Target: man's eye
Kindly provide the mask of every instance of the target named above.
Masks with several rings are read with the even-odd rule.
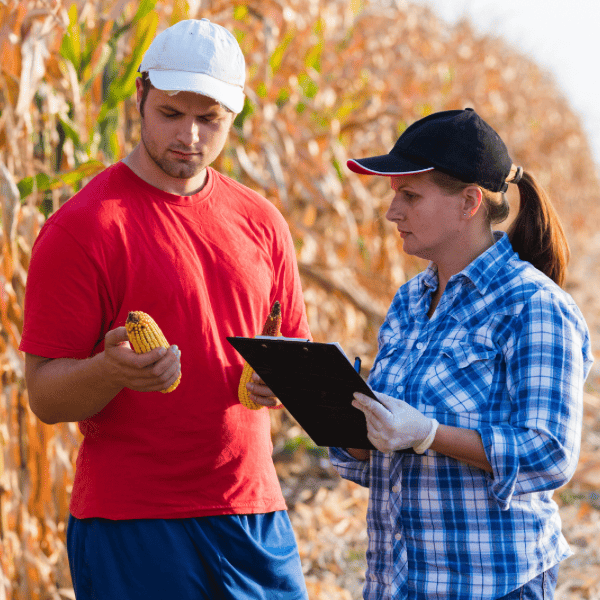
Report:
[[[163,112],[163,115],[167,118],[173,118],[177,116],[178,116],[179,113],[173,112]]]

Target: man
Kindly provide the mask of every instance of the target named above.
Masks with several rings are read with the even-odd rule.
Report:
[[[307,598],[297,548],[271,457],[270,420],[267,410],[247,410],[236,400],[242,360],[225,339],[229,335],[252,336],[259,332],[275,300],[282,302],[282,334],[299,338],[310,336],[290,232],[281,214],[263,197],[208,167],[222,150],[235,115],[244,104],[245,61],[236,40],[226,29],[205,19],[181,21],[158,35],[144,56],[137,85],[137,103],[141,118],[141,142],[124,160],[106,169],[48,219],[35,244],[29,272],[21,348],[26,354],[26,377],[32,411],[45,423],[77,421],[84,436],[79,452],[71,501],[67,543],[73,581],[77,599],[203,599],[294,600]],[[128,344],[124,324],[129,310],[151,314],[173,347],[136,355]],[[254,399],[267,406],[276,404],[260,381],[253,384]],[[181,384],[171,393],[162,394],[181,374]]]

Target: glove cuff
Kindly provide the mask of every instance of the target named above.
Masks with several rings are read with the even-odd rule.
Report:
[[[434,440],[437,429],[440,423],[435,419],[431,419],[431,428],[429,433],[425,439],[420,443],[412,448],[418,454],[422,454],[430,447]]]

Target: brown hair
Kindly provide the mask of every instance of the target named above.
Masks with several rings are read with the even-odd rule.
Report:
[[[508,230],[508,237],[514,250],[522,260],[527,261],[562,287],[564,284],[570,253],[567,240],[560,219],[547,194],[531,173],[523,171],[521,179],[517,183],[520,199],[519,212]],[[509,205],[504,193],[499,192],[495,193],[482,188],[484,205],[487,212],[487,220],[490,225],[504,221],[509,215]],[[454,194],[471,185],[434,169],[430,174],[432,181],[447,193]],[[512,168],[509,183],[515,174],[517,168]]]
[[[148,95],[150,90],[154,87],[151,82],[149,78],[148,72],[142,72],[141,76],[142,82],[142,94],[140,102],[140,108],[139,110],[142,117],[144,116],[144,106]]]

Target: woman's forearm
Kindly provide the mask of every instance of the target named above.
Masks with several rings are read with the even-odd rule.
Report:
[[[476,431],[467,429],[448,426],[439,424],[434,441],[430,448],[439,453],[461,461],[491,473],[493,471],[485,453],[481,438]],[[358,460],[367,460],[370,455],[370,451],[365,449],[360,449],[346,448],[347,452],[352,456]]]
[[[439,424],[434,440],[430,448],[439,453],[492,473],[493,470],[487,458],[480,435],[476,431],[467,429],[455,427]]]
[[[370,450],[364,449],[363,449],[346,448],[346,451],[357,460],[368,460],[370,456]]]

